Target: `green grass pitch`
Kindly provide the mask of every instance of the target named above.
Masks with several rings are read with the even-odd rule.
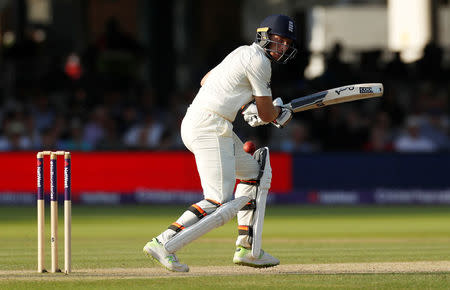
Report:
[[[213,231],[178,252],[179,259],[191,267],[191,273],[175,274],[164,270],[143,255],[142,248],[148,240],[163,230],[180,215],[187,206],[87,206],[73,205],[72,242],[72,274],[36,273],[37,260],[36,206],[0,206],[0,289],[189,289],[210,288],[259,289],[263,288],[282,289],[327,289],[331,288],[350,289],[450,289],[450,206],[367,206],[350,207],[338,206],[294,206],[268,205],[263,236],[263,248],[281,260],[281,266],[262,270],[232,265],[232,260],[237,229],[235,220]],[[59,231],[59,266],[63,267],[63,210],[60,206]],[[50,269],[50,241],[47,237],[45,258],[46,268]],[[49,207],[47,203],[46,208],[46,237],[50,236]]]

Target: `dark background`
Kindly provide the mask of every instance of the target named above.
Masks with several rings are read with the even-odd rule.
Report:
[[[255,12],[247,18],[245,4],[252,1],[193,1],[85,0],[19,1],[0,1],[0,33],[2,37],[0,75],[0,151],[31,150],[185,150],[179,135],[179,126],[186,109],[198,90],[201,78],[237,46],[251,43],[244,34],[245,22],[281,11],[264,11],[255,6]],[[297,97],[322,90],[353,83],[370,82],[384,82],[385,96],[378,100],[369,100],[296,114],[295,119],[287,129],[280,130],[267,126],[254,129],[245,124],[239,115],[235,122],[235,130],[243,140],[251,139],[259,145],[270,145],[273,150],[302,153],[336,151],[359,152],[449,152],[449,79],[448,48],[440,46],[436,11],[448,1],[432,1],[432,39],[425,48],[423,57],[412,63],[404,63],[392,52],[393,57],[387,61],[382,56],[384,52],[378,48],[351,52],[356,56],[352,62],[343,61],[342,53],[347,48],[339,43],[324,53],[326,64],[324,73],[312,79],[305,79],[304,71],[310,60],[311,54],[307,47],[307,11],[314,5],[358,5],[370,3],[386,6],[386,1],[304,1],[302,5],[288,0],[279,3],[292,8],[288,13],[297,20],[299,54],[293,62],[285,66],[273,65],[272,85],[274,96],[282,96],[285,102]],[[48,18],[30,17],[31,5],[43,2],[50,6]]]

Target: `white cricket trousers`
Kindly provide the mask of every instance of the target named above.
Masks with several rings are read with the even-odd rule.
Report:
[[[199,221],[200,217],[191,211],[191,207],[199,208],[207,214],[213,213],[219,204],[223,204],[232,200],[236,179],[247,180],[256,179],[259,173],[260,166],[254,158],[243,150],[243,143],[233,131],[232,123],[217,114],[191,105],[184,118],[181,127],[181,136],[186,147],[194,154],[204,195],[204,199],[193,205],[186,211],[166,230],[156,238],[164,244],[179,231],[192,225]],[[238,225],[248,227],[253,224],[253,209],[238,212]],[[239,234],[236,242],[237,246],[251,247],[251,239],[249,231]],[[248,193],[255,195],[255,190]],[[249,196],[252,200],[257,196]],[[240,192],[241,196],[247,192]]]
[[[213,112],[200,108],[191,105],[188,109],[181,126],[181,136],[185,145],[195,156],[196,163],[202,186],[205,199],[211,199],[223,204],[231,200],[233,195],[236,179],[249,180],[257,178],[260,167],[257,161],[249,154],[243,150],[243,143],[236,134],[232,131],[233,127],[232,123],[219,115]]]

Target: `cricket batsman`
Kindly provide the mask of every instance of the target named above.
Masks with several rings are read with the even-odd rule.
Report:
[[[273,100],[270,84],[271,80],[271,62],[286,63],[296,55],[296,26],[294,20],[284,15],[271,15],[264,19],[257,30],[255,42],[251,45],[240,46],[225,57],[223,61],[206,74],[201,81],[201,88],[187,111],[181,126],[181,136],[186,147],[194,154],[204,195],[204,199],[192,205],[173,223],[164,231],[145,245],[143,250],[146,255],[153,258],[170,271],[183,272],[189,271],[189,267],[185,264],[180,263],[175,253],[184,246],[215,228],[221,226],[237,215],[238,225],[238,235],[233,263],[253,267],[271,267],[279,264],[279,260],[261,249],[261,237],[267,196],[272,176],[268,147],[260,148],[252,155],[243,151],[243,143],[233,131],[233,122],[240,108],[249,104],[242,113],[245,121],[253,127],[272,123],[279,128],[284,126],[292,119],[292,111],[282,106],[283,102],[280,98]],[[233,193],[236,179],[242,180],[237,186],[234,200]]]

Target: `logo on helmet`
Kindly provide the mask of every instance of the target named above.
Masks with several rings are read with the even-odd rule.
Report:
[[[288,28],[289,31],[292,32],[294,31],[294,25],[293,21],[289,21]]]

